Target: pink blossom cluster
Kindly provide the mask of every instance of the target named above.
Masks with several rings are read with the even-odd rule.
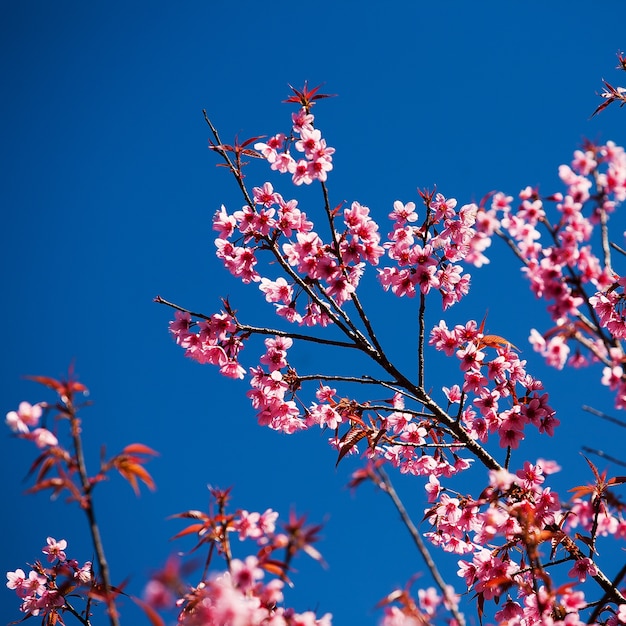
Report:
[[[250,390],[247,394],[251,401],[253,407],[257,412],[257,418],[260,424],[290,434],[307,427],[304,421],[300,416],[300,411],[294,399],[289,397],[290,393],[289,377],[286,372],[280,372],[288,367],[287,358],[287,350],[293,343],[292,339],[285,337],[277,337],[265,339],[266,351],[261,357],[261,363],[269,367],[267,372],[260,366],[251,369]]]
[[[249,556],[243,561],[233,558],[229,571],[213,576],[205,582],[201,583],[184,598],[185,605],[177,624],[188,626],[205,626],[209,624],[229,624],[245,626],[330,626],[332,622],[330,613],[318,618],[312,610],[301,613],[278,605],[284,600],[283,592],[284,582],[278,579],[273,579],[266,583],[262,582],[264,572],[258,565],[258,559],[254,556]]]
[[[290,562],[300,550],[321,561],[321,556],[313,546],[318,527],[306,527],[303,518],[291,517],[282,530],[277,529],[278,512],[268,509],[263,513],[240,510],[232,514],[227,511],[229,492],[211,489],[218,511],[208,514],[198,511],[189,511],[175,516],[195,520],[176,537],[192,534],[199,540],[196,548],[209,543],[209,554],[223,554],[227,566],[226,571],[204,572],[202,580],[192,587],[182,579],[182,567],[178,561],[170,561],[162,572],[157,573],[146,587],[143,601],[153,609],[177,611],[177,624],[183,626],[204,626],[208,624],[225,624],[253,626],[331,626],[331,617],[329,613],[318,619],[311,610],[300,613],[283,606],[285,582],[289,580]],[[232,558],[231,534],[236,534],[240,542],[252,541],[258,551],[243,558]],[[267,573],[273,575],[266,581]],[[181,596],[181,588],[187,588]]]
[[[589,299],[589,301],[597,316],[601,327],[607,329],[611,336],[616,339],[626,339],[626,317],[624,314],[624,306],[626,302],[626,296],[623,289],[626,285],[626,277],[616,277],[617,279],[607,291],[597,293]]]
[[[325,183],[328,167],[311,165],[317,159],[330,165],[329,154],[307,106],[295,116],[292,136],[279,134],[255,146],[275,171],[291,174],[296,185],[319,180],[324,195],[325,225],[314,224],[293,199],[286,201],[269,181],[247,194],[240,171],[234,171],[247,203],[230,215],[223,206],[214,216],[217,254],[229,271],[245,283],[255,283],[281,319],[307,327],[333,325],[348,341],[324,340],[298,333],[256,328],[240,323],[228,307],[220,331],[212,330],[213,316],[194,323],[189,314],[179,313],[170,330],[192,358],[225,367],[225,375],[246,375],[237,358],[243,340],[254,334],[267,335],[259,364],[250,370],[251,390],[247,392],[261,424],[290,434],[316,425],[334,431],[329,443],[338,449],[339,459],[365,445],[365,455],[373,464],[384,461],[406,474],[425,476],[429,507],[425,517],[433,528],[425,535],[443,550],[468,557],[459,563],[459,574],[480,600],[503,601],[495,617],[501,624],[581,624],[580,610],[589,607],[583,592],[573,586],[600,574],[592,555],[585,556],[565,532],[579,525],[589,533],[620,537],[624,530],[620,512],[600,514],[580,497],[568,512],[552,489],[543,484],[556,465],[542,460],[509,474],[510,455],[524,439],[529,425],[552,437],[559,422],[540,381],[529,375],[517,349],[503,337],[485,334],[475,321],[449,328],[443,319],[432,329],[429,344],[460,363],[458,383],[444,388],[448,405],[445,411],[434,403],[422,380],[415,385],[388,363],[356,293],[367,266],[378,266],[383,258],[392,263],[376,271],[382,288],[402,297],[442,297],[444,311],[470,292],[470,275],[463,267],[489,263],[486,252],[494,236],[504,237],[522,261],[534,295],[547,301],[554,328],[542,334],[532,329],[530,343],[555,367],[601,361],[605,366],[604,383],[616,390],[626,406],[626,387],[622,365],[626,359],[619,340],[626,336],[623,281],[614,271],[607,251],[606,221],[626,195],[626,155],[612,143],[577,151],[571,164],[558,170],[567,192],[543,198],[531,187],[522,191],[515,209],[512,196],[492,193],[482,203],[457,206],[456,199],[420,191],[426,210],[420,218],[413,202],[396,201],[389,216],[393,224],[384,242],[369,209],[357,202],[331,208]],[[319,375],[299,376],[287,356],[297,338],[357,348],[392,376],[393,397],[375,402],[341,396],[327,381],[370,382],[374,379]],[[490,485],[479,497],[461,496],[441,482],[469,468],[472,460],[460,457],[469,449],[490,468],[499,466],[484,446],[494,437],[506,452],[505,468],[490,472]],[[435,591],[420,590],[416,602],[407,595],[396,595],[386,608],[384,625],[426,623],[440,606],[453,611]],[[573,584],[556,589],[540,558],[540,549],[550,546],[561,552]],[[212,598],[232,591],[231,570],[226,577],[203,582]],[[305,380],[318,380],[319,386],[312,403],[302,395]],[[592,235],[599,229],[605,255],[599,257],[592,250]],[[281,274],[270,278],[262,268],[261,258],[269,258],[267,267]],[[292,145],[306,157],[298,162],[288,155]],[[556,219],[548,218],[548,204],[555,204]],[[256,601],[240,611],[259,609]]]
[[[7,579],[6,587],[13,589],[21,601],[20,611],[28,617],[41,615],[48,619],[47,623],[63,623],[60,619],[60,613],[67,608],[64,594],[70,591],[75,592],[78,587],[90,587],[94,581],[92,563],[88,561],[81,566],[74,560],[67,558],[65,551],[67,547],[67,541],[63,539],[58,541],[51,537],[47,537],[47,545],[41,550],[47,557],[47,561],[54,564],[47,568],[37,561],[27,575],[21,568],[6,573]]]
[[[552,624],[581,625],[587,623],[578,612],[588,606],[583,591],[575,590],[573,584],[554,590],[549,572],[540,564],[539,553],[541,544],[553,547],[552,560],[563,535],[558,526],[563,514],[558,495],[543,485],[546,475],[560,469],[554,462],[540,460],[533,464],[525,462],[524,467],[513,474],[504,469],[490,472],[490,485],[478,501],[469,496],[453,497],[444,491],[434,506],[426,510],[426,515],[434,530],[425,534],[434,543],[447,551],[471,555],[471,560],[459,560],[458,575],[463,578],[468,590],[473,590],[481,599],[498,601],[506,595],[506,601],[494,617],[500,623],[533,626]],[[591,560],[581,556],[579,549],[562,546],[556,562],[563,562],[560,558],[564,553],[566,562],[570,563],[568,576],[580,583],[597,574],[597,569]]]
[[[582,499],[578,497],[574,499],[570,507],[572,514],[567,518],[565,528],[570,529],[580,528],[590,534],[594,532],[597,536],[606,537],[610,536],[619,540],[626,540],[626,520],[624,517],[623,507],[608,506],[605,502],[598,510],[591,501]]]
[[[314,128],[314,116],[304,107],[292,115],[293,133],[289,138],[281,133],[274,135],[266,143],[258,142],[254,146],[270,164],[271,169],[283,173],[291,173],[294,185],[311,184],[314,180],[326,181],[328,172],[332,169],[332,156],[335,150],[327,145],[319,129]],[[291,144],[304,158],[294,159],[289,150]]]
[[[520,531],[520,526],[516,520],[520,509],[532,505],[532,513],[535,524],[539,527],[555,523],[555,515],[561,511],[559,499],[549,487],[543,488],[541,486],[545,479],[543,465],[547,467],[549,472],[555,471],[555,464],[540,462],[533,464],[525,462],[523,469],[512,474],[505,470],[492,470],[490,474],[490,488],[479,501],[467,496],[461,498],[449,496],[445,489],[440,488],[439,499],[432,508],[427,510],[427,519],[436,529],[425,534],[432,542],[442,547],[445,551],[463,554],[482,550],[483,546],[491,544],[496,536],[500,535],[511,542]],[[509,502],[509,495],[514,494],[515,498]],[[481,511],[482,506],[488,507]]]
[[[620,340],[626,337],[626,320],[623,314],[623,280],[615,271],[611,255],[607,224],[616,207],[626,199],[626,152],[612,142],[597,146],[588,142],[582,150],[576,150],[572,162],[559,168],[559,176],[566,188],[565,193],[558,193],[542,198],[536,189],[528,187],[519,193],[519,206],[512,208],[513,197],[498,193],[493,195],[491,205],[484,213],[502,236],[514,247],[523,263],[523,271],[535,296],[548,302],[547,308],[555,325],[544,333],[531,329],[530,344],[554,367],[561,369],[566,365],[578,367],[601,361],[606,365],[602,382],[616,392],[616,407],[626,408],[626,385],[621,367],[626,355]],[[593,235],[600,237],[602,252],[599,257],[593,250]],[[548,205],[555,205],[551,213]]]
[[[245,371],[238,361],[238,355],[243,346],[243,339],[236,334],[237,327],[232,317],[228,314],[223,312],[213,315],[208,319],[197,322],[192,322],[191,315],[187,312],[176,311],[175,320],[170,323],[170,331],[178,344],[186,350],[186,355],[200,363],[210,363],[218,366],[222,375],[232,378],[244,378]],[[196,327],[198,328],[197,332],[191,331]]]
[[[292,322],[307,326],[326,325],[330,322],[324,306],[319,302],[331,299],[339,306],[347,301],[358,285],[366,262],[375,266],[385,250],[379,245],[380,239],[377,224],[371,219],[368,208],[355,202],[343,212],[345,230],[331,243],[325,243],[305,214],[298,209],[296,200],[284,201],[281,195],[275,192],[270,182],[253,189],[255,207],[246,206],[229,216],[224,207],[215,215],[213,225],[221,236],[216,240],[217,254],[231,273],[245,282],[257,282],[267,301],[274,304],[278,315]],[[275,280],[260,276],[255,268],[258,250],[270,251],[278,258],[289,279],[280,276]],[[306,302],[298,312],[296,300],[301,293]],[[278,242],[283,237],[289,238],[279,249]],[[307,281],[314,294],[302,284]],[[298,275],[287,267],[296,268]],[[236,236],[235,242],[229,240]]]
[[[392,291],[395,295],[413,297],[418,293],[425,295],[433,289],[441,291],[444,310],[457,302],[469,291],[470,274],[464,273],[458,262],[463,261],[481,265],[488,260],[481,254],[490,243],[489,237],[474,230],[478,208],[475,204],[463,205],[457,212],[455,199],[447,199],[441,194],[437,194],[433,200],[427,202],[427,215],[422,225],[413,225],[419,219],[413,202],[404,203],[395,201],[393,212],[388,215],[393,221],[392,231],[388,234],[389,240],[384,246],[390,259],[395,262],[395,266],[379,269],[379,279],[384,289]]]
[[[16,433],[19,437],[33,441],[38,448],[42,449],[58,445],[58,440],[56,436],[46,428],[38,426],[42,415],[42,406],[39,404],[32,405],[25,401],[20,403],[17,411],[11,411],[6,414],[6,423],[12,431]]]
[[[449,356],[456,355],[463,373],[463,384],[444,389],[449,403],[456,404],[469,398],[473,399],[471,404],[460,410],[460,418],[467,431],[475,439],[485,443],[490,433],[497,433],[501,447],[515,449],[524,438],[524,430],[527,425],[533,425],[541,432],[552,436],[559,421],[555,416],[555,411],[548,405],[548,395],[539,393],[544,389],[542,383],[528,374],[525,369],[526,361],[521,360],[511,344],[501,337],[483,335],[475,321],[449,329],[443,320],[431,330],[429,343]],[[487,356],[492,350],[496,353],[491,359]]]
[[[380,622],[380,626],[422,626],[428,624],[441,617],[442,609],[450,609],[450,599],[457,605],[460,597],[447,585],[447,598],[439,594],[434,587],[417,590],[417,602],[412,598],[407,590],[393,592],[384,601],[385,607],[383,616]],[[456,620],[452,619],[445,622],[452,626],[456,626]]]

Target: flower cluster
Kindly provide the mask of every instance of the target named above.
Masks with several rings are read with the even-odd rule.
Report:
[[[39,404],[32,405],[24,401],[19,404],[18,410],[8,412],[6,416],[6,423],[12,431],[16,433],[22,438],[30,440],[34,442],[38,448],[42,449],[58,445],[58,439],[53,433],[46,428],[38,426],[42,415],[42,406]]]
[[[460,409],[460,417],[468,433],[475,439],[486,442],[490,434],[497,433],[501,447],[515,449],[524,438],[524,428],[531,423],[541,432],[552,436],[559,421],[555,416],[555,412],[548,404],[548,394],[540,394],[543,388],[542,383],[525,372],[526,361],[520,359],[513,346],[503,338],[491,335],[485,336],[474,321],[448,329],[446,322],[442,321],[431,330],[430,343],[449,356],[455,355],[459,359],[464,381],[461,387],[457,386],[445,390],[450,405],[472,397],[472,405]],[[488,349],[496,351],[494,358],[488,359]]]
[[[283,173],[291,173],[294,185],[311,184],[314,180],[326,181],[328,172],[332,170],[332,156],[335,150],[327,145],[319,129],[313,128],[314,116],[304,107],[292,115],[293,133],[288,139],[282,132],[270,138],[267,143],[259,142],[254,146],[270,164],[271,169]],[[294,146],[296,151],[302,154],[304,158],[294,159],[289,150],[290,145]]]
[[[413,297],[418,293],[425,295],[433,289],[439,290],[442,296],[444,310],[459,301],[469,290],[470,274],[462,274],[463,268],[457,262],[466,261],[480,265],[487,260],[481,253],[490,243],[489,238],[473,229],[479,207],[473,204],[465,205],[455,212],[456,199],[447,199],[440,193],[433,199],[426,197],[427,215],[422,225],[413,225],[418,219],[413,202],[404,203],[395,201],[393,212],[388,215],[394,221],[386,246],[388,256],[396,265],[379,270],[379,279],[384,289],[392,291],[395,295]]]
[[[305,519],[292,515],[282,530],[277,529],[278,513],[268,508],[264,513],[241,510],[232,513],[228,512],[229,490],[210,489],[217,510],[213,512],[188,511],[174,517],[195,520],[175,537],[195,535],[198,541],[196,548],[206,544],[209,549],[209,560],[215,549],[225,558],[227,569],[206,574],[198,584],[191,586],[183,580],[180,563],[173,561],[167,564],[163,571],[155,575],[145,589],[144,602],[155,609],[177,611],[177,624],[184,626],[203,626],[207,624],[233,624],[285,626],[330,626],[331,618],[329,613],[318,619],[312,611],[300,613],[283,606],[284,598],[283,590],[291,569],[291,561],[302,550],[316,560],[321,560],[321,555],[312,545],[317,539],[318,526],[305,526]],[[257,552],[241,559],[232,557],[233,546],[229,537],[237,533],[239,542],[252,541]],[[269,580],[265,581],[265,574],[273,575]]]
[[[274,171],[289,175],[296,186],[318,182],[322,191],[321,221],[266,182],[248,192],[241,169],[221,153],[243,192],[245,206],[231,214],[223,206],[214,216],[217,256],[231,273],[245,283],[256,285],[281,320],[307,328],[302,331],[259,328],[240,322],[228,304],[217,317],[193,315],[180,308],[170,329],[190,357],[217,365],[225,376],[246,377],[238,356],[244,341],[255,334],[263,336],[265,349],[257,365],[249,369],[251,401],[260,424],[289,434],[316,426],[330,430],[329,443],[338,450],[338,462],[361,447],[369,465],[353,474],[352,486],[368,479],[380,485],[379,467],[386,463],[403,473],[426,477],[428,540],[445,551],[467,556],[460,564],[459,574],[478,598],[481,614],[486,600],[503,601],[494,618],[511,624],[582,623],[581,611],[591,605],[581,590],[553,585],[540,548],[552,547],[548,565],[557,565],[556,554],[568,563],[568,577],[579,584],[592,577],[608,595],[602,609],[616,613],[609,603],[624,601],[618,589],[601,572],[592,549],[587,555],[569,534],[577,525],[590,535],[581,542],[593,546],[597,536],[624,533],[620,509],[611,513],[579,498],[569,510],[543,481],[556,465],[543,460],[510,474],[511,459],[533,426],[539,434],[552,436],[559,422],[540,381],[529,374],[517,348],[501,336],[484,334],[484,325],[472,320],[450,328],[443,319],[431,330],[429,344],[460,364],[457,379],[443,388],[448,406],[441,408],[424,381],[425,307],[440,297],[445,311],[470,293],[470,267],[488,264],[487,251],[495,236],[505,239],[521,261],[534,295],[545,300],[555,327],[542,334],[532,328],[530,342],[554,367],[577,366],[600,361],[605,367],[603,382],[615,390],[626,407],[625,355],[620,340],[626,337],[625,282],[612,267],[606,222],[626,196],[626,153],[614,144],[586,145],[558,172],[567,192],[542,198],[537,189],[524,188],[514,209],[512,196],[492,192],[481,203],[461,205],[440,193],[419,191],[425,209],[419,215],[415,203],[395,200],[385,241],[370,209],[357,201],[332,208],[326,183],[333,153],[314,126],[310,108],[315,91],[303,90],[289,100],[303,106],[292,118],[292,133],[275,135],[254,147]],[[364,272],[374,265],[381,288],[399,297],[419,298],[418,379],[400,372],[387,355],[358,296]],[[288,353],[297,340],[359,351],[377,367],[376,376],[297,372]],[[458,620],[454,592],[438,582],[439,590],[420,589],[416,601],[405,591],[389,595],[383,623],[426,623],[445,610]],[[444,480],[463,472],[478,458],[490,472],[490,485],[479,495],[459,495]],[[353,383],[383,390],[382,400],[360,399],[348,390]],[[205,581],[213,598],[232,589],[230,569],[226,577]],[[318,383],[314,398],[304,395],[307,382]],[[593,237],[598,230],[603,254],[595,255]],[[317,332],[332,324],[326,339],[307,332]],[[292,149],[305,156],[299,161],[290,156]],[[549,205],[555,206],[556,218],[549,217]],[[254,602],[241,611],[258,609]]]
[[[8,580],[6,586],[10,589],[14,590],[21,601],[20,611],[28,617],[41,615],[46,619],[46,623],[51,624],[58,622],[63,624],[60,614],[70,609],[65,596],[71,593],[75,595],[79,588],[88,590],[96,585],[96,580],[93,572],[92,563],[88,561],[81,565],[75,560],[68,559],[66,553],[67,543],[64,539],[57,541],[51,537],[47,537],[47,544],[42,550],[51,566],[47,567],[38,561],[34,564],[28,574],[19,568],[6,574]]]
[[[539,460],[535,465],[525,461],[524,467],[513,474],[505,470],[490,471],[490,485],[479,500],[474,500],[471,496],[453,497],[444,492],[434,506],[425,512],[434,529],[425,535],[445,550],[462,554],[471,554],[471,560],[460,560],[458,575],[463,578],[468,589],[474,591],[481,600],[499,600],[506,594],[507,600],[494,616],[498,623],[538,626],[546,623],[580,625],[586,623],[578,611],[588,607],[584,593],[570,585],[555,589],[548,571],[543,564],[540,548],[543,544],[552,545],[550,561],[557,563],[568,561],[572,564],[567,575],[581,583],[589,576],[596,576],[598,571],[592,561],[584,556],[559,527],[562,511],[558,495],[544,485],[545,476],[559,469],[553,462]],[[557,545],[565,555],[564,560],[557,551]],[[516,600],[510,597],[515,590]]]
[[[408,589],[394,591],[385,598],[378,604],[384,606],[384,614],[380,622],[380,626],[420,626],[432,623],[436,619],[443,613],[443,609],[450,609],[450,598],[458,605],[459,598],[454,592],[452,588],[448,586],[447,590],[447,597],[441,596],[433,586],[425,589],[419,589],[417,593],[417,601],[411,596]]]
[[[232,316],[223,312],[213,315],[209,318],[195,323],[188,312],[176,311],[175,320],[170,323],[170,331],[178,344],[186,350],[186,355],[200,363],[209,363],[218,366],[222,375],[233,378],[243,378],[246,372],[237,360],[239,352],[243,347],[243,339],[236,333],[237,327]],[[191,330],[197,326],[198,331],[194,332]]]
[[[603,145],[586,144],[583,150],[576,150],[571,165],[560,165],[559,175],[566,188],[566,193],[556,193],[544,198],[535,189],[528,187],[519,193],[520,204],[514,210],[512,197],[499,192],[493,195],[490,209],[482,209],[489,220],[514,249],[523,263],[523,271],[535,296],[548,302],[547,309],[556,325],[542,334],[532,328],[530,338],[533,348],[544,356],[549,364],[560,369],[567,365],[578,367],[601,361],[610,369],[619,368],[626,354],[618,340],[626,336],[626,326],[622,312],[621,278],[613,269],[608,238],[607,222],[617,206],[626,199],[626,152],[611,141]],[[616,407],[626,406],[626,385],[615,382],[622,374],[616,370],[609,376],[605,370],[604,383],[617,391]],[[592,239],[598,226],[604,254],[600,258],[593,252]],[[555,206],[555,218],[549,216],[549,203]]]

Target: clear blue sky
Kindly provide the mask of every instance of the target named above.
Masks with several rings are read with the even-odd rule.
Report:
[[[530,183],[548,192],[560,190],[556,171],[584,138],[625,143],[626,111],[614,108],[591,120],[602,78],[618,82],[615,52],[625,48],[626,5],[621,1],[589,2],[330,2],[112,2],[14,2],[3,5],[0,64],[3,89],[0,205],[5,220],[0,233],[3,302],[0,407],[4,415],[21,401],[51,399],[22,374],[63,375],[72,360],[95,405],[84,411],[84,434],[94,462],[101,443],[111,451],[138,440],[162,452],[150,467],[159,489],[136,500],[128,486],[115,478],[96,492],[98,510],[116,581],[129,577],[132,592],[178,547],[166,541],[181,527],[166,516],[208,503],[207,485],[234,486],[234,506],[254,510],[272,507],[286,517],[292,507],[326,524],[321,545],[329,570],[301,559],[289,605],[335,614],[335,624],[374,624],[376,601],[421,569],[420,561],[389,503],[367,486],[352,497],[344,486],[355,462],[349,460],[335,470],[335,458],[318,431],[289,437],[258,428],[245,394],[247,384],[222,380],[214,369],[188,361],[167,335],[170,311],[151,302],[156,294],[210,314],[226,294],[240,310],[254,312],[259,294],[234,283],[214,258],[211,216],[222,203],[234,211],[241,203],[236,187],[207,149],[208,130],[200,113],[205,107],[224,138],[269,134],[287,128],[291,108],[280,103],[288,94],[287,84],[322,84],[338,97],[317,106],[318,124],[337,153],[329,185],[332,202],[359,200],[383,221],[395,200],[416,200],[416,187],[433,187],[465,204],[496,188],[514,194]],[[603,447],[622,434],[580,412],[583,402],[610,411],[613,399],[598,385],[598,371],[562,374],[547,370],[526,343],[529,326],[546,322],[540,306],[532,301],[515,263],[500,246],[493,265],[476,276],[473,298],[446,318],[452,323],[483,316],[488,307],[490,330],[513,340],[551,391],[563,425],[558,455],[549,442],[536,442],[535,456],[552,456],[585,479],[580,442]],[[22,498],[23,479],[35,453],[29,444],[12,439],[7,428],[0,438],[4,538],[0,571],[12,570],[36,559],[47,535],[68,539],[72,557],[91,558],[85,523],[76,510],[42,496]],[[386,329],[382,337],[410,368],[414,311],[391,298],[372,294],[373,315]],[[424,508],[422,485],[400,480],[400,491],[418,521]],[[0,624],[19,618],[15,597],[0,589]],[[301,368],[321,370],[318,351],[301,351]],[[124,623],[140,624],[142,619],[128,603],[122,607]],[[441,316],[436,306],[428,318],[434,324]],[[443,369],[440,384],[454,382]]]

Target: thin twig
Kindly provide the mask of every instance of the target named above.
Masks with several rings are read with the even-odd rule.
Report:
[[[447,605],[454,618],[460,626],[465,626],[466,622],[464,616],[459,610],[457,606],[456,601],[452,596],[417,528],[414,524],[391,482],[387,474],[381,466],[374,470],[378,475],[381,481],[380,487],[389,496],[397,510],[405,526],[409,532],[433,579],[444,597]]]
[[[364,384],[383,385],[384,383],[367,376],[359,377],[336,375],[312,374],[308,375],[298,375],[298,380],[301,381],[320,380],[325,381],[331,381],[355,383]],[[384,407],[390,411],[397,411],[398,409],[391,407]],[[410,412],[403,409],[402,412]],[[367,406],[367,408],[372,408],[374,407]]]
[[[611,422],[619,426],[626,428],[626,422],[619,419],[606,414],[598,410],[586,405],[582,405],[582,410],[586,411],[596,416]]]
[[[623,255],[626,256],[626,250],[625,250],[614,242],[610,242],[610,246]]]
[[[252,334],[271,335],[284,337],[321,344],[330,345],[345,348],[359,348],[356,344],[337,340],[333,340],[296,333],[269,328],[254,327],[246,324],[242,324],[237,321],[237,329],[242,332],[247,332]],[[211,320],[210,316],[192,311],[166,300],[160,296],[156,296],[153,302],[163,304],[176,310],[187,313],[194,317],[206,320]]]
[[[623,467],[626,467],[626,462],[615,458],[607,454],[600,450],[594,449],[583,445],[582,450],[585,452],[596,455],[608,461],[616,464]]]
[[[253,334],[270,335],[274,335],[283,337],[287,337],[298,340],[311,342],[319,344],[330,345],[344,348],[359,349],[359,346],[354,343],[328,339],[306,335],[289,331],[282,331],[277,329],[256,327],[245,324],[237,323],[238,329],[243,332],[247,332]]]
[[[235,177],[242,192],[247,205],[252,209],[254,209],[254,205],[245,186],[241,173],[232,162],[227,154],[224,150],[217,148],[217,146],[221,146],[222,142],[216,129],[213,125],[208,117],[206,110],[203,109],[204,118],[210,129],[216,141],[217,145],[215,151],[222,157]]]

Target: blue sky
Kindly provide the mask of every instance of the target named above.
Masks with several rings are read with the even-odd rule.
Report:
[[[289,605],[335,614],[335,623],[376,623],[375,602],[422,567],[391,506],[368,486],[352,497],[344,486],[355,463],[349,459],[337,469],[324,435],[313,431],[292,438],[259,428],[245,396],[246,384],[221,379],[212,368],[188,361],[167,335],[170,311],[151,302],[155,294],[211,314],[226,294],[238,309],[267,317],[255,289],[236,285],[214,257],[211,218],[222,202],[233,211],[241,202],[234,184],[207,149],[208,130],[201,115],[205,107],[224,138],[271,134],[289,127],[288,85],[319,84],[339,96],[316,106],[317,122],[336,154],[329,185],[332,202],[359,200],[383,221],[396,200],[416,200],[416,188],[433,187],[465,204],[496,188],[513,195],[530,183],[547,192],[560,190],[556,171],[583,139],[624,143],[625,112],[614,107],[591,119],[603,78],[618,83],[615,52],[625,48],[626,5],[615,0],[591,6],[585,2],[336,2],[276,2],[95,3],[9,3],[3,7],[0,65],[5,95],[0,102],[3,123],[1,203],[5,226],[0,232],[5,302],[0,313],[6,343],[1,358],[0,405],[6,413],[22,401],[51,399],[23,374],[62,376],[72,361],[94,404],[84,412],[84,434],[94,462],[103,442],[111,452],[138,440],[162,452],[150,467],[159,489],[138,499],[116,478],[95,493],[115,579],[130,577],[131,592],[178,547],[167,541],[180,527],[165,517],[182,510],[207,506],[207,485],[234,486],[234,506],[261,511],[270,506],[286,517],[292,507],[326,524],[320,548],[330,568],[300,560]],[[472,298],[446,316],[450,324],[489,314],[490,329],[520,345],[534,372],[546,381],[563,423],[558,456],[552,442],[532,441],[534,456],[556,456],[567,471],[586,479],[579,443],[605,447],[622,434],[581,412],[581,403],[610,411],[613,399],[598,383],[597,371],[559,373],[546,369],[526,343],[529,327],[546,321],[540,304],[533,302],[513,260],[500,245],[491,267],[476,275]],[[83,560],[91,557],[84,521],[75,509],[41,496],[21,497],[34,450],[9,436],[0,434],[4,544],[0,570],[12,570],[36,559],[47,535],[69,539],[71,555]],[[385,342],[404,364],[413,360],[414,305],[371,293],[369,301]],[[410,509],[419,520],[424,507],[422,485],[406,480],[398,483]],[[0,622],[18,618],[16,599],[1,590]],[[324,356],[314,349],[301,351],[302,366],[317,371]],[[142,623],[131,605],[122,606],[125,623]],[[439,385],[452,383],[442,361]],[[442,316],[437,304],[428,315],[433,324]],[[623,232],[625,220],[617,216],[616,232]]]

